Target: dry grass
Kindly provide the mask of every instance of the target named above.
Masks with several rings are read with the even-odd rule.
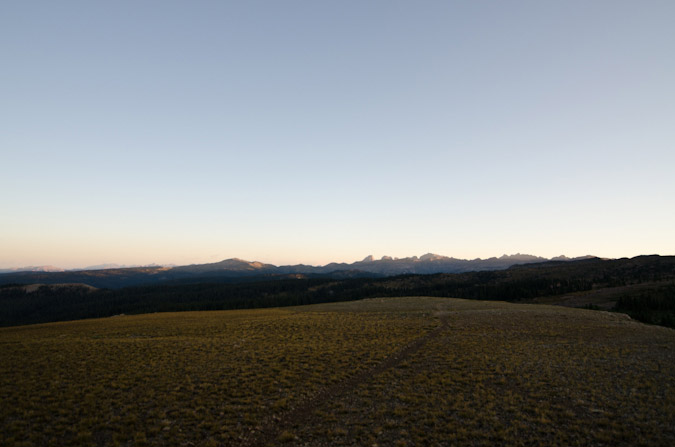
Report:
[[[403,363],[363,384],[331,408],[322,408],[321,416],[333,432],[337,426],[344,435],[333,439],[330,445],[561,445],[675,445],[675,439],[675,330],[648,326],[628,320],[625,315],[542,306],[451,300],[442,306],[450,327]],[[298,437],[310,440],[313,445],[321,443],[325,429],[320,423],[317,428],[306,425]]]
[[[393,353],[437,327],[442,316],[449,324],[417,351],[393,367],[361,381],[345,393],[316,405],[310,418],[294,421],[292,427],[281,427],[272,439],[285,445],[618,445],[671,445],[675,443],[675,331],[636,323],[613,314],[555,307],[427,298],[378,299],[295,308],[246,311],[194,312],[130,316],[0,329],[0,446],[124,445],[233,446],[254,438],[278,418],[327,387],[373,368]]]

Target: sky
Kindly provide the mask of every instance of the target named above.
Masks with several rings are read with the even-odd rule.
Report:
[[[278,264],[352,262],[368,255],[405,257],[429,252],[469,259],[514,254],[625,257],[647,254],[675,255],[675,2],[670,0],[468,1],[125,1],[62,1],[5,1],[0,3],[0,268],[52,264],[68,269],[110,262],[129,265],[206,263],[234,257]]]

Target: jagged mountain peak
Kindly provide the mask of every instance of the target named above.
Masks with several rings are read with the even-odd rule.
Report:
[[[360,261],[352,263],[332,263],[321,266],[301,265],[290,265],[278,266],[255,261],[251,262],[238,258],[232,258],[209,264],[197,264],[174,267],[165,267],[114,269],[87,271],[73,271],[56,273],[34,272],[1,272],[0,283],[22,282],[59,283],[72,282],[85,283],[98,287],[120,287],[151,282],[183,280],[187,278],[197,278],[201,276],[210,278],[221,277],[225,278],[248,277],[281,277],[285,275],[367,275],[386,276],[408,274],[461,273],[463,272],[507,269],[514,265],[549,261],[549,259],[530,255],[519,254],[481,259],[460,259],[429,253],[418,257],[397,258],[386,255],[376,260],[371,254]],[[570,258],[559,256],[554,260],[563,261],[573,261],[590,257]]]

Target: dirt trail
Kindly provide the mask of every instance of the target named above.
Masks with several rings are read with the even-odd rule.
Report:
[[[334,401],[349,394],[362,383],[366,382],[373,377],[398,365],[404,360],[418,351],[430,340],[436,337],[449,326],[447,317],[447,313],[437,310],[436,315],[440,321],[438,327],[421,337],[417,338],[389,356],[379,363],[371,368],[321,390],[313,396],[301,402],[296,406],[281,414],[272,416],[270,420],[266,421],[259,430],[253,432],[242,440],[241,446],[252,447],[260,447],[277,444],[279,435],[286,430],[293,432],[293,427],[309,423],[315,416],[314,412],[322,406],[326,401]]]

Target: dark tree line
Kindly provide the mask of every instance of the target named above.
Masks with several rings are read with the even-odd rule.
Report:
[[[631,295],[620,297],[614,308],[615,311],[626,313],[634,319],[647,323],[660,325],[675,328],[675,285],[668,285],[668,286],[657,288]]]
[[[92,290],[82,287],[66,287],[44,286],[33,292],[26,292],[22,287],[5,287],[0,290],[0,325],[13,325],[110,316],[120,314],[133,314],[155,312],[256,308],[290,306],[352,300],[375,297],[420,296],[454,297],[472,299],[515,301],[537,296],[572,292],[590,288],[590,284],[584,281],[561,281],[540,278],[522,279],[514,281],[495,280],[491,274],[479,275],[428,275],[413,275],[382,279],[351,279],[338,281],[330,279],[302,279],[249,282],[230,284],[194,284],[135,287],[111,290],[107,289]]]
[[[553,296],[600,288],[670,279],[675,282],[675,257],[641,257],[632,259],[604,261],[598,259],[574,262],[555,262],[513,267],[507,270],[475,272],[458,274],[406,275],[384,278],[353,278],[247,279],[237,282],[172,283],[114,289],[95,289],[73,286],[44,286],[30,293],[18,285],[0,286],[0,326],[14,325],[142,313],[196,310],[236,309],[291,306],[379,297],[416,296],[452,297],[469,299],[510,301],[515,302],[543,296]],[[628,296],[619,300],[616,310],[629,313],[633,318],[658,324],[672,325],[674,306],[673,291],[674,285],[655,294],[648,292],[643,296]]]

